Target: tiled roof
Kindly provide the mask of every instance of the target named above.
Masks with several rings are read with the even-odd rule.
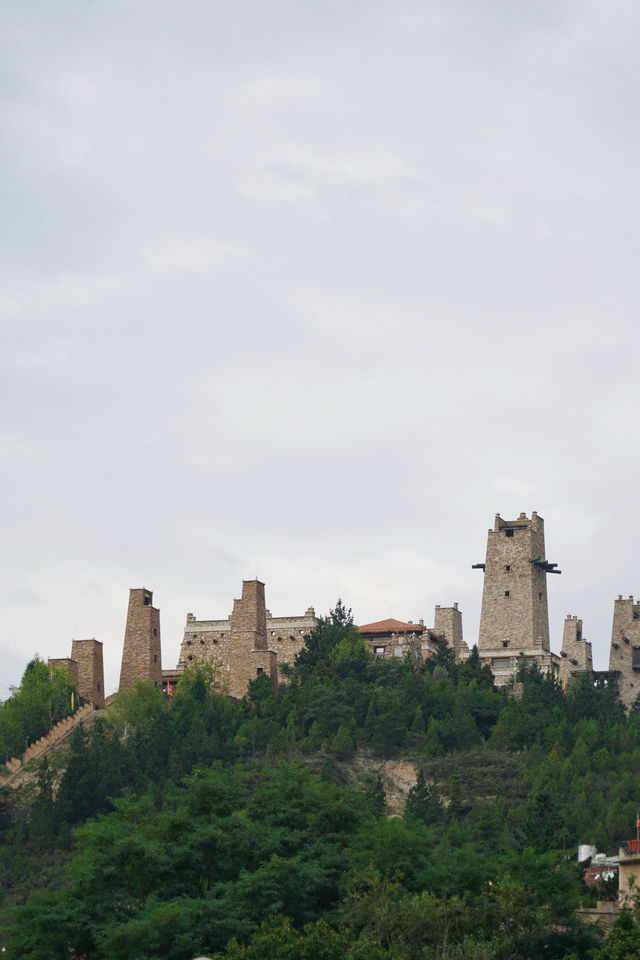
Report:
[[[420,633],[424,633],[425,627],[418,623],[409,623],[390,618],[383,620],[359,626],[358,629],[361,634]]]

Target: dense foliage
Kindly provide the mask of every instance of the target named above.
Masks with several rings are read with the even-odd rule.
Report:
[[[524,693],[519,701],[494,689],[490,672],[475,655],[458,665],[444,642],[434,661],[372,662],[341,603],[310,634],[305,648],[275,697],[265,676],[258,677],[239,704],[214,692],[212,678],[204,667],[186,672],[171,699],[145,683],[122,695],[104,718],[74,732],[61,778],[43,764],[34,790],[19,803],[0,805],[0,923],[7,931],[7,957],[40,960],[74,956],[110,960],[127,957],[187,960],[202,952],[229,958],[391,958],[586,958],[591,950],[604,950],[596,930],[583,926],[574,908],[590,897],[575,861],[576,844],[590,842],[610,851],[630,833],[640,789],[640,710],[625,714],[611,689],[583,680],[563,692],[553,680],[530,668],[523,672]],[[380,761],[409,757],[419,765],[418,781],[409,792],[403,818],[389,816]],[[616,929],[620,941],[629,936],[629,926]]]
[[[0,705],[0,764],[4,765],[9,758],[22,756],[27,746],[42,737],[57,722],[70,714],[75,707],[71,697],[76,690],[70,674],[63,668],[50,669],[46,663],[36,657],[27,666],[19,687],[12,690],[12,696]]]

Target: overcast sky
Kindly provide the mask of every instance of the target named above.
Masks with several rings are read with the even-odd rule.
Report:
[[[536,510],[545,518],[547,555],[564,573],[549,579],[551,647],[559,652],[565,614],[580,615],[598,668],[607,667],[614,597],[640,593],[638,480],[640,179],[638,122],[640,6],[631,0],[403,0],[51,1],[9,0],[0,6],[0,244],[2,563],[0,575],[0,699],[33,656],[68,656],[72,638],[96,637],[104,643],[107,692],[116,688],[129,587],[147,586],[161,610],[164,667],[175,666],[187,610],[202,618],[227,617],[244,578],[262,578],[273,615],[328,611],[340,596],[362,623],[390,616],[433,623],[433,606],[459,602],[468,644],[477,638],[483,576],[470,565],[484,560],[487,532],[497,511],[507,519]]]

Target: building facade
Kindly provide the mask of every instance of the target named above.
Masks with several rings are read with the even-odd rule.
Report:
[[[547,573],[560,573],[555,563],[549,563],[545,558],[544,520],[534,511],[529,519],[524,512],[515,520],[506,520],[496,513],[494,525],[488,532],[485,562],[473,566],[484,571],[482,603],[478,642],[480,660],[490,665],[498,685],[503,685],[514,680],[519,664],[536,664],[541,670],[558,675],[560,658],[550,651],[547,593]]]

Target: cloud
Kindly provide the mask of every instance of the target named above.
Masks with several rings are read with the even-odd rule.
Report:
[[[536,509],[546,518],[548,545],[565,572],[551,587],[552,635],[557,649],[565,612],[581,615],[600,666],[606,661],[612,597],[632,592],[638,527],[634,414],[637,406],[636,335],[638,220],[637,130],[631,122],[639,71],[634,41],[639,15],[635,5],[422,2],[326,4],[280,0],[273,4],[108,4],[6,7],[0,14],[0,188],[3,207],[1,328],[3,334],[0,442],[5,598],[0,614],[10,683],[34,651],[64,655],[75,628],[110,643],[109,674],[115,684],[127,589],[145,582],[162,608],[167,662],[175,655],[187,608],[223,614],[257,563],[278,610],[326,609],[340,595],[365,621],[386,615],[429,620],[434,603],[461,602],[469,641],[476,631],[482,586],[469,567],[481,558],[492,516]]]

